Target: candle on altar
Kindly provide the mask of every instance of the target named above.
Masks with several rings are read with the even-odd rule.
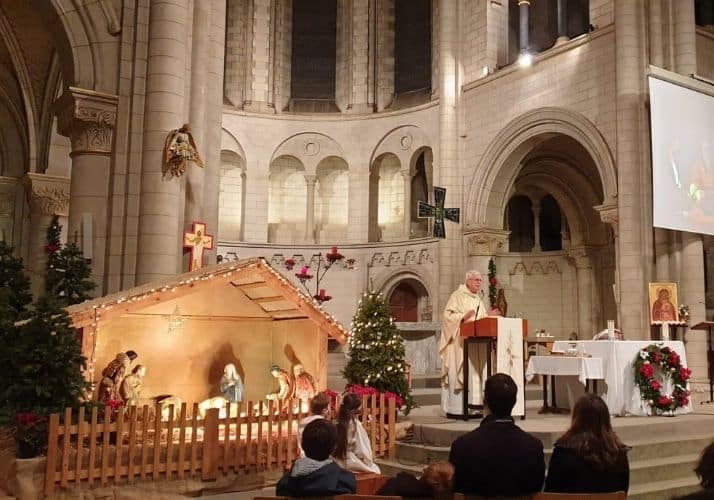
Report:
[[[300,271],[301,276],[302,275],[304,275],[308,274],[308,266],[303,266]]]

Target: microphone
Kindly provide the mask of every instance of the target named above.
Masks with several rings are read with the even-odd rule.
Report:
[[[478,314],[480,309],[480,305],[484,302],[480,301],[479,302],[479,303],[475,312],[475,315],[474,320],[478,319]],[[484,296],[484,290],[480,290],[479,295],[482,300]]]

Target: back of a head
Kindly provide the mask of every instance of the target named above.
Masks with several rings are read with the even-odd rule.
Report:
[[[336,430],[334,424],[324,419],[316,419],[306,425],[303,431],[301,443],[305,456],[314,460],[321,461],[326,460],[334,450],[336,442]]]
[[[694,471],[700,479],[702,487],[708,489],[714,489],[714,441],[703,450],[699,463]]]
[[[510,416],[512,410],[515,405],[518,389],[517,385],[509,375],[501,373],[497,373],[486,380],[484,390],[484,396],[485,402],[491,413],[497,417],[506,417]]]
[[[430,464],[424,469],[420,480],[426,483],[431,487],[434,494],[439,496],[453,491],[453,478],[455,470],[453,465],[451,463],[444,461],[438,461]]]
[[[325,410],[329,407],[331,401],[329,397],[324,393],[319,393],[313,397],[310,402],[310,411],[312,415],[322,415]]]
[[[353,416],[356,411],[360,409],[362,405],[362,401],[356,394],[352,393],[348,393],[343,397],[338,415],[338,421],[343,422],[348,421]]]
[[[560,445],[578,450],[586,460],[601,466],[614,463],[625,447],[612,429],[611,420],[608,406],[601,397],[591,393],[586,393],[578,399],[573,408],[571,426],[558,441]]]

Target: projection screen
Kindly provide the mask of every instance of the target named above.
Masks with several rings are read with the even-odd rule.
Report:
[[[649,81],[651,121],[653,199],[653,226],[662,228],[714,235],[714,97],[650,76]]]

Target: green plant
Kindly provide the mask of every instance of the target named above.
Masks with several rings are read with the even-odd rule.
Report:
[[[92,269],[87,259],[83,255],[76,243],[72,242],[62,246],[60,240],[61,226],[55,214],[47,231],[47,243],[45,250],[48,255],[45,282],[45,289],[47,293],[56,296],[60,303],[65,306],[79,303],[91,298],[90,293],[97,286],[90,279]]]
[[[4,290],[6,294],[5,300],[7,309],[3,311],[3,318],[16,320],[26,317],[28,313],[28,307],[32,300],[32,296],[29,289],[30,282],[24,271],[23,259],[13,256],[13,247],[8,245],[5,241],[0,241],[0,290]],[[7,318],[5,314],[11,315],[11,318]]]
[[[405,359],[404,342],[395,325],[388,305],[381,293],[369,292],[363,294],[352,322],[352,331],[349,338],[350,358],[343,372],[349,386],[358,386],[371,387],[380,392],[390,392],[396,394],[403,402],[406,414],[415,406],[406,380],[407,366]]]
[[[493,258],[490,258],[488,265],[488,271],[489,289],[488,289],[490,305],[491,309],[496,307],[497,297],[498,290],[497,289],[498,282],[496,276],[496,266],[495,262]]]

